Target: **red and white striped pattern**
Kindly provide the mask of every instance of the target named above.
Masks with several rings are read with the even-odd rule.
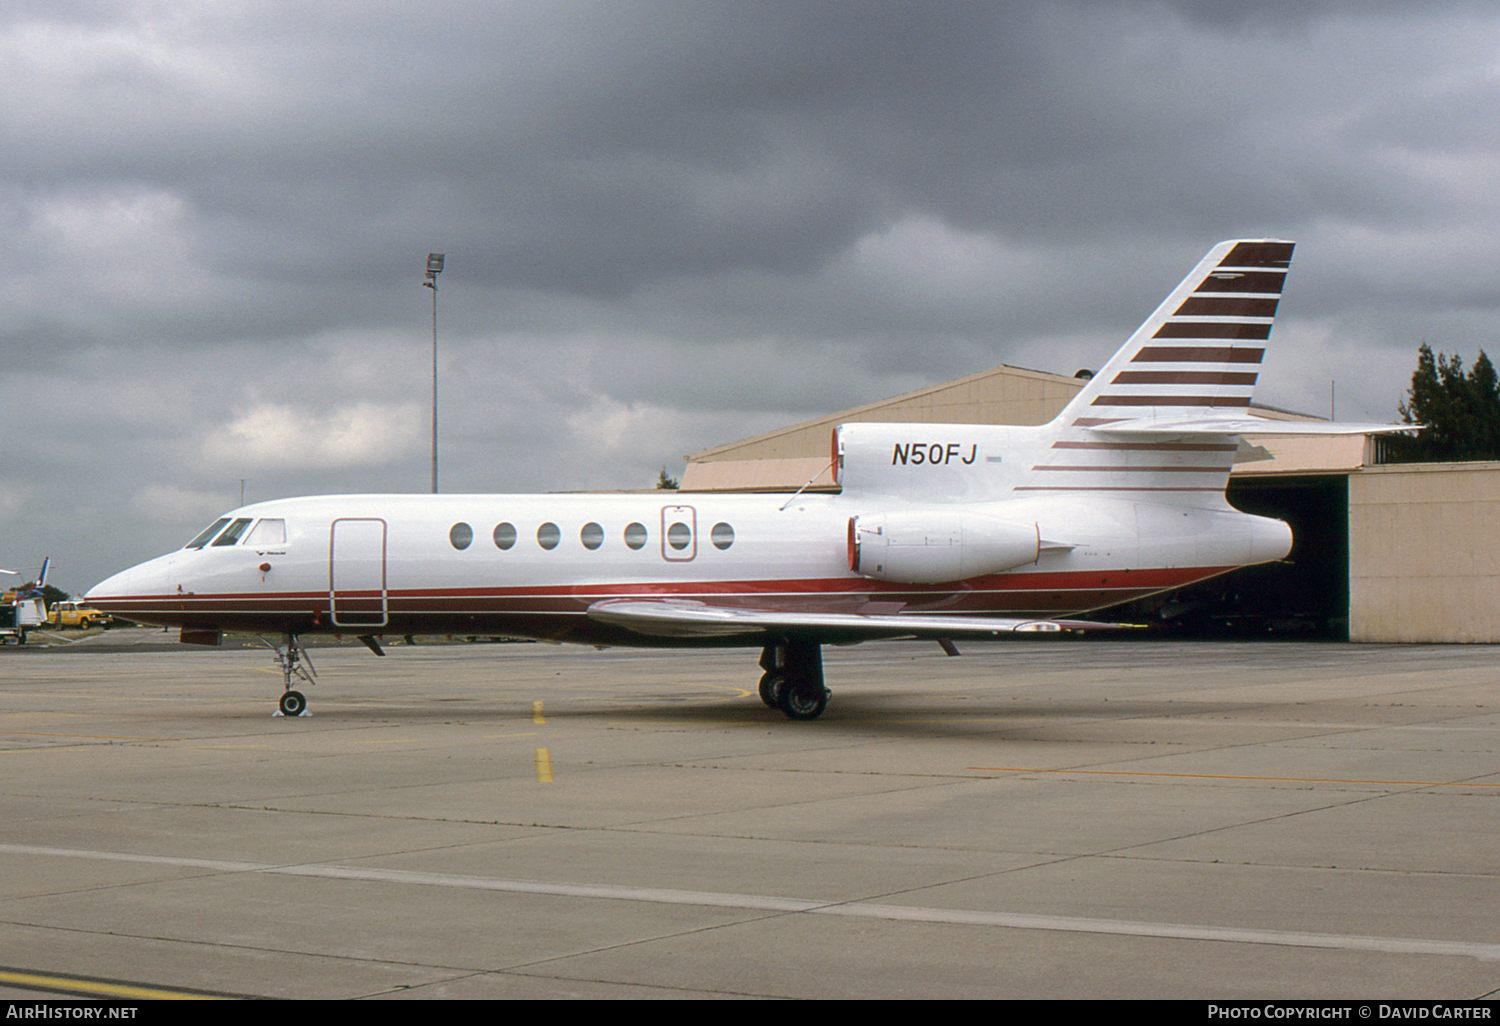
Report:
[[[1223,492],[1238,443],[1231,430],[1216,438],[1211,426],[1176,439],[1108,439],[1088,429],[1131,422],[1212,417],[1216,411],[1242,420],[1251,400],[1293,250],[1292,242],[1258,240],[1222,242],[1206,257],[1052,423],[1060,430],[1046,457],[1032,468],[1038,476],[1017,491],[1123,492],[1204,494]]]

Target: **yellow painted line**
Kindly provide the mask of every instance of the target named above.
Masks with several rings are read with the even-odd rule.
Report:
[[[1040,774],[1096,775],[1262,782],[1283,782],[1323,784],[1352,784],[1417,787],[1500,787],[1500,782],[1492,783],[1453,781],[1446,782],[1341,778],[1312,778],[1244,775],[1228,775],[1073,769],[1036,769],[1032,768],[971,766],[965,768],[971,771]]]
[[[519,737],[528,737],[537,736],[541,732],[524,732],[522,733],[490,735],[482,735],[484,739]]]
[[[729,697],[741,698],[750,696],[756,692],[741,687],[693,682],[687,682],[684,686],[727,692]],[[673,682],[680,684],[684,682]]]
[[[166,990],[59,977],[0,970],[0,981],[21,986],[60,990],[72,993],[144,1000],[221,1000],[216,997]]]
[[[547,748],[536,748],[535,753],[535,772],[537,782],[544,782],[549,783],[553,782],[553,778],[550,760],[550,754]]]
[[[543,715],[543,705],[542,701],[538,700],[532,703],[532,722],[536,724],[541,724],[545,723]]]

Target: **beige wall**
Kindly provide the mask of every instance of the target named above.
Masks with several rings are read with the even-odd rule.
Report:
[[[1350,637],[1355,642],[1500,642],[1500,463],[1477,462],[1457,464],[1397,465],[1368,468],[1351,476],[1349,486],[1350,552]]]

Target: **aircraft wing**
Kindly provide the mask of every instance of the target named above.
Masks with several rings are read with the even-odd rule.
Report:
[[[1423,425],[1333,422],[1323,421],[1281,421],[1255,417],[1229,417],[1188,417],[1127,419],[1092,425],[1089,430],[1094,433],[1115,436],[1148,436],[1193,434],[1286,436],[1297,435],[1347,435],[1415,432]]]
[[[716,637],[802,633],[852,640],[905,637],[941,639],[964,638],[992,638],[1003,634],[1122,628],[1130,625],[1068,619],[1026,619],[954,615],[829,613],[712,605],[692,600],[670,599],[608,599],[592,604],[586,612],[591,619],[654,637]]]

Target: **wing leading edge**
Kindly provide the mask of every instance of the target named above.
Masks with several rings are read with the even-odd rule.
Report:
[[[814,633],[854,640],[908,637],[939,639],[964,638],[991,638],[1010,633],[1032,633],[1125,628],[1129,625],[1069,619],[1029,619],[941,615],[829,613],[709,605],[691,600],[615,599],[596,602],[586,610],[589,618],[643,635],[658,637],[699,638]]]

